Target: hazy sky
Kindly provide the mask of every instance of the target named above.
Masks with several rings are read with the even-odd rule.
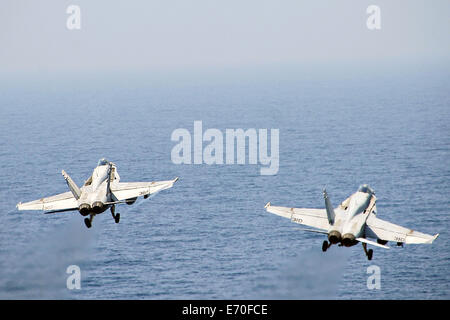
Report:
[[[291,0],[139,0],[117,1],[95,0],[0,0],[0,72],[72,70],[171,70],[195,68],[219,68],[270,65],[298,65],[353,63],[370,63],[376,61],[400,61],[413,64],[430,62],[448,64],[450,55],[450,1],[384,0],[309,1]],[[66,26],[67,15],[66,10],[71,3],[81,8],[81,30],[68,30]],[[381,30],[368,30],[366,23],[368,16],[365,9],[372,4],[378,5],[381,10]]]

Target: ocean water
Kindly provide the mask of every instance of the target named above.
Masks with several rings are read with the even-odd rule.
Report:
[[[449,215],[450,211],[450,85],[448,71],[418,69],[400,72],[311,75],[293,71],[287,76],[275,73],[242,76],[198,75],[179,77],[123,74],[63,75],[3,78],[0,93],[0,298],[47,299],[450,299]],[[441,233],[433,245],[409,245],[388,249],[374,248],[374,259],[368,262],[360,245],[349,248],[332,247],[324,254],[321,250],[323,235],[299,231],[289,220],[267,213],[263,207],[269,200],[275,205],[320,208],[324,206],[321,190],[325,185],[335,206],[365,182],[376,190],[379,218],[430,234]],[[64,168],[79,185],[87,179],[101,156],[115,162],[122,181],[148,181],[181,178],[173,187],[132,206],[120,206],[121,221],[116,225],[108,211],[94,218],[92,229],[85,228],[82,216],[75,211],[44,216],[41,212],[18,212],[15,204],[67,191],[67,187],[60,173]],[[201,120],[205,129],[280,129],[279,172],[272,176],[260,176],[260,165],[178,165],[171,162],[170,153],[176,143],[170,140],[173,130],[184,127],[193,133],[194,120]],[[81,290],[69,290],[66,286],[68,265],[78,265],[81,270]],[[380,267],[381,289],[369,291],[367,268],[373,265]]]

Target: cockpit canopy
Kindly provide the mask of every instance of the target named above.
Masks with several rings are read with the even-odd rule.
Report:
[[[102,166],[107,165],[110,163],[104,158],[103,158],[99,160],[97,166]]]
[[[364,184],[359,187],[358,192],[361,192],[371,194],[375,194],[374,190],[366,184]]]

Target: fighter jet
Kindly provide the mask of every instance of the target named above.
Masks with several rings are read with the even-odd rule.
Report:
[[[29,202],[17,204],[17,210],[44,210],[47,214],[52,213],[78,210],[82,216],[90,216],[83,221],[89,229],[92,225],[92,221],[95,215],[102,213],[110,208],[112,216],[117,224],[120,219],[120,213],[115,213],[115,205],[125,203],[132,206],[140,195],[146,198],[155,193],[172,187],[174,183],[178,180],[178,177],[172,180],[149,182],[134,182],[122,183],[114,163],[102,158],[98,163],[92,174],[80,189],[66,172],[62,169],[62,174],[70,190],[71,191],[53,196]]]
[[[323,241],[322,250],[324,253],[331,245],[336,244],[340,246],[351,247],[361,242],[365,253],[368,259],[371,260],[373,255],[373,249],[367,250],[367,244],[387,249],[389,248],[386,244],[390,241],[396,242],[398,246],[403,246],[403,243],[412,244],[430,244],[440,235],[437,234],[433,236],[402,227],[377,218],[376,199],[374,190],[365,184],[361,186],[357,191],[341,203],[337,208],[333,208],[325,188],[323,194],[325,202],[325,209],[292,208],[276,206],[272,206],[270,202],[266,204],[265,208],[269,212],[289,219],[293,222],[315,228],[317,229],[303,229],[301,230],[326,234],[328,237],[328,241]],[[367,240],[368,237],[377,240],[375,241]]]

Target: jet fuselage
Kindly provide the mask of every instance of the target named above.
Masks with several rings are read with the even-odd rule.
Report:
[[[366,221],[371,213],[376,201],[376,198],[371,189],[363,189],[364,191],[359,190],[349,197],[345,204],[336,209],[336,222],[333,224],[328,232],[328,238],[331,244],[340,243],[347,247],[352,246],[358,243],[357,238],[364,236],[364,232]]]
[[[99,164],[94,170],[91,177],[81,189],[81,195],[78,200],[79,206],[79,212],[84,216],[93,213],[98,214],[103,212],[109,208],[108,202],[112,202],[111,195],[109,188],[111,174],[109,171],[114,169],[115,173],[111,179],[116,179],[117,183],[118,177],[115,168],[112,164],[106,163],[108,164]]]

